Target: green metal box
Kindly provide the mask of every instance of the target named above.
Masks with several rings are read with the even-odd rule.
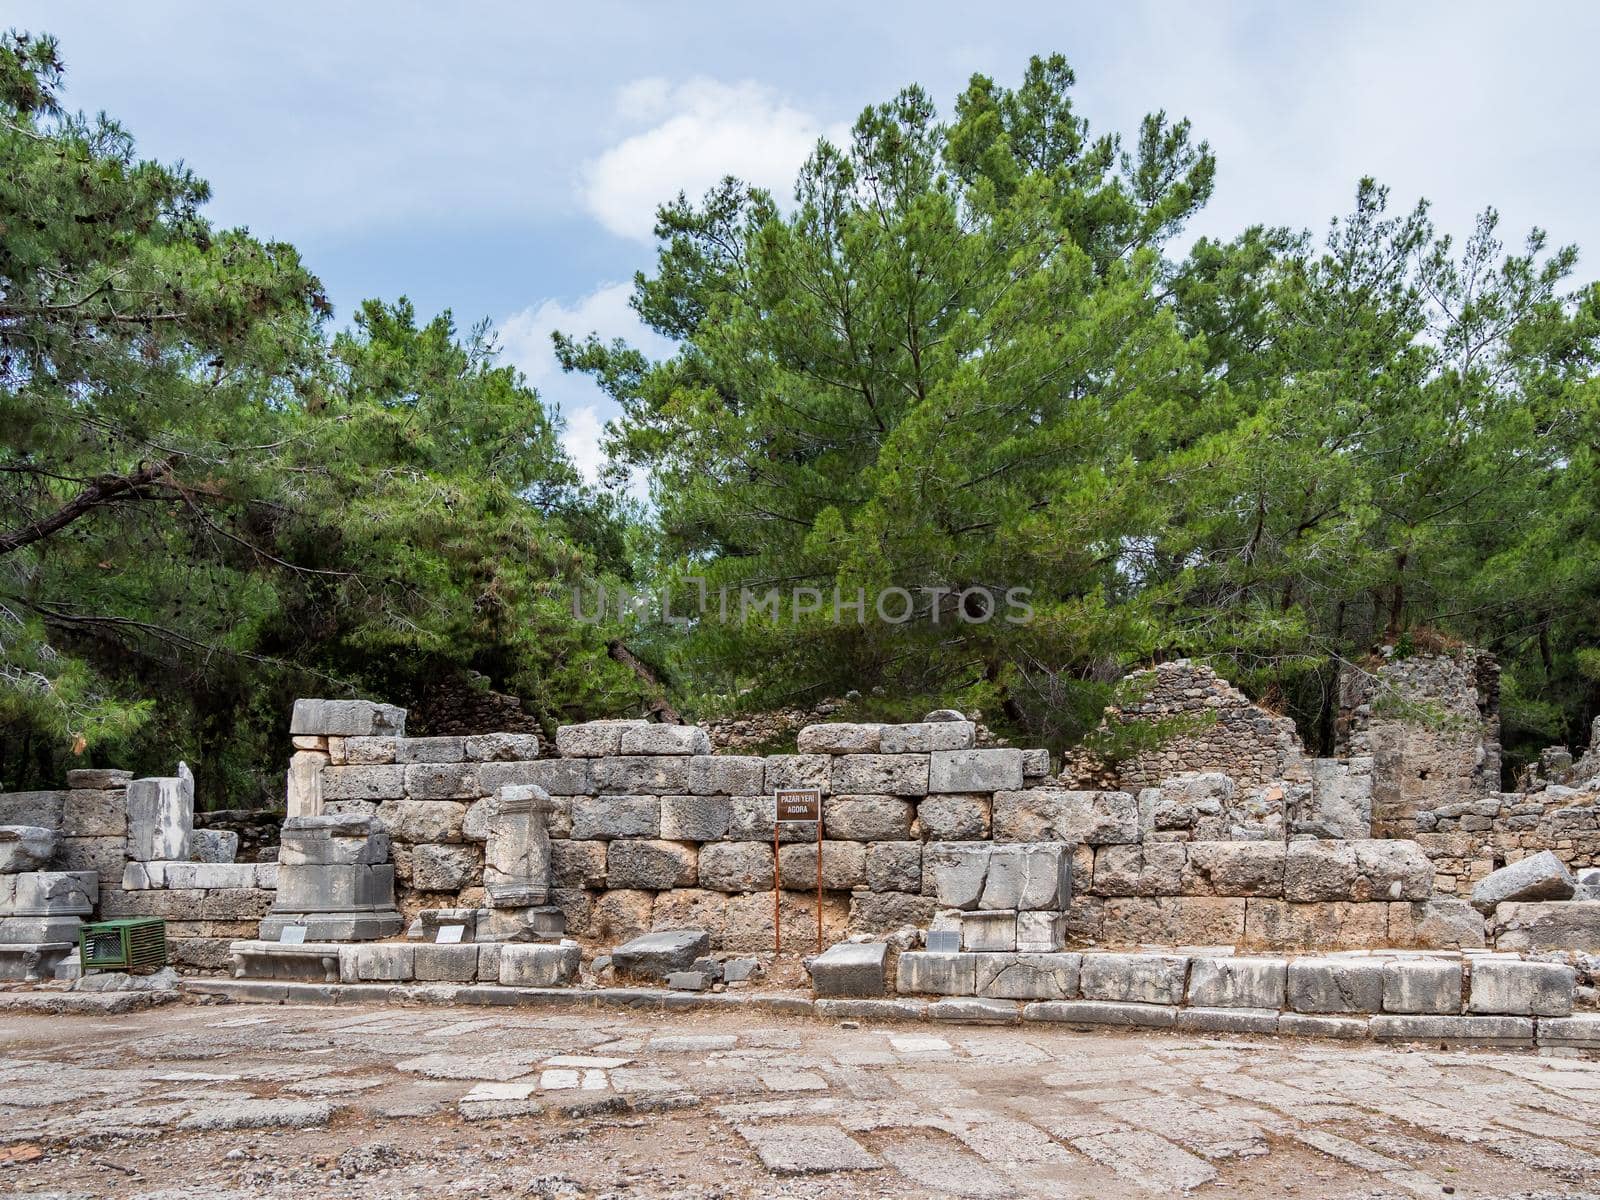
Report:
[[[167,964],[165,919],[153,918],[130,918],[82,924],[79,933],[80,960],[83,971],[100,970],[156,970]]]

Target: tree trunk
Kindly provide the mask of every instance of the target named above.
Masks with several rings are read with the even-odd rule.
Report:
[[[683,718],[665,698],[663,685],[651,668],[630,651],[621,639],[615,639],[608,643],[608,652],[611,658],[629,668],[646,686],[652,694],[649,704],[649,711],[659,722],[680,725],[686,724]]]

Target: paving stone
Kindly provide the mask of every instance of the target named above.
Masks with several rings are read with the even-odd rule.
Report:
[[[1383,1007],[1386,1012],[1412,1014],[1452,1014],[1461,1012],[1462,976],[1461,964],[1455,960],[1402,960],[1385,963],[1383,977]]]
[[[886,993],[887,944],[879,942],[863,943],[838,943],[808,962],[814,992],[817,997],[881,997]]]
[[[919,1132],[910,1132],[885,1141],[880,1150],[884,1158],[912,1183],[941,1196],[986,1198],[1012,1196],[1016,1194],[1012,1185],[965,1150],[938,1136]]]
[[[1546,1017],[1564,1017],[1572,1014],[1575,970],[1566,964],[1481,958],[1471,964],[1469,1011],[1479,1013],[1522,1015]]]
[[[1185,1193],[1214,1180],[1218,1173],[1209,1163],[1156,1135],[1143,1130],[1126,1130],[1072,1139],[1072,1145],[1086,1156],[1109,1168],[1119,1176],[1148,1190],[1169,1193]]]
[[[928,1006],[927,1014],[930,1020],[983,1024],[1014,1024],[1020,1019],[1021,1004],[1013,1000],[985,998],[962,997],[935,1001]]]
[[[1328,1016],[1286,1012],[1280,1014],[1278,1031],[1282,1035],[1351,1040],[1366,1039],[1370,1033],[1368,1018]]]
[[[1188,1004],[1201,1007],[1270,1009],[1275,1013],[1284,1004],[1287,963],[1282,959],[1235,957],[1196,957],[1190,961],[1188,985]]]
[[[1377,959],[1342,958],[1297,958],[1290,962],[1287,970],[1286,993],[1288,1007],[1300,1013],[1370,1013],[1383,1011],[1384,962]]]
[[[1534,1043],[1534,1021],[1528,1017],[1477,1015],[1417,1015],[1379,1014],[1371,1017],[1370,1030],[1374,1039],[1381,1041],[1415,1041],[1474,1046],[1526,1046]]]
[[[849,1019],[886,1022],[919,1021],[926,1019],[928,1002],[908,999],[865,999],[819,998],[814,1008],[818,1016],[833,1020]]]
[[[1184,955],[1095,953],[1081,956],[1080,987],[1084,999],[1163,1005],[1175,1005],[1183,1003],[1189,960]]]
[[[857,1142],[835,1126],[818,1124],[773,1123],[769,1124],[735,1124],[734,1129],[750,1146],[765,1167],[778,1175],[789,1175],[877,1169],[883,1164]]]
[[[177,1129],[203,1131],[280,1128],[317,1128],[327,1125],[335,1108],[327,1101],[267,1099],[221,1101],[213,1099],[177,1123]]]

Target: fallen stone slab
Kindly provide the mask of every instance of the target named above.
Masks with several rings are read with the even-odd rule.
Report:
[[[888,945],[880,942],[863,943],[839,943],[808,962],[815,995],[819,997],[880,997],[885,995]]]
[[[1564,900],[1572,898],[1576,888],[1576,880],[1561,859],[1547,849],[1495,871],[1480,881],[1471,892],[1471,904],[1481,912],[1488,914],[1500,903],[1512,901]]]
[[[0,1011],[16,1011],[60,1015],[88,1015],[113,1016],[179,1001],[181,993],[177,990],[145,991],[123,991],[92,993],[17,990],[0,993]]]
[[[651,979],[663,979],[671,972],[690,968],[696,959],[710,952],[710,935],[704,930],[672,930],[649,933],[636,938],[614,949],[612,953],[612,965],[618,976]]]

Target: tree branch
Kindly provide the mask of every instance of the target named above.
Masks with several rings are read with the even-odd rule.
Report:
[[[109,503],[123,496],[138,493],[139,489],[167,474],[174,463],[173,457],[144,465],[127,475],[99,477],[79,494],[48,516],[0,534],[0,557],[50,536],[95,508]]]

